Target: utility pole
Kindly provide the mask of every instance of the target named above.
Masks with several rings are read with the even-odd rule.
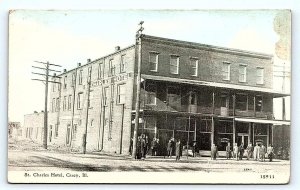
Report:
[[[88,118],[90,103],[90,96],[91,80],[92,66],[90,66],[88,70],[88,79],[87,83],[88,83],[87,105],[86,118],[85,129],[83,137],[83,154],[86,154],[86,150],[87,138],[87,134],[88,122]]]
[[[136,33],[136,44],[138,47],[138,64],[137,79],[136,83],[137,87],[136,92],[136,102],[135,109],[136,107],[135,120],[134,130],[133,139],[133,148],[132,157],[135,158],[136,156],[137,150],[137,143],[139,120],[140,105],[140,101],[141,81],[141,56],[142,50],[141,46],[142,46],[141,42],[142,32],[144,29],[142,26],[144,22],[145,21],[141,21],[139,24],[139,28],[137,32]]]
[[[50,70],[51,71],[56,72],[61,72],[59,71],[48,68],[51,66],[61,67],[60,65],[52,64],[51,64],[48,62],[33,61],[40,64],[42,64],[46,67],[40,67],[32,66],[33,68],[38,69],[45,71],[45,74],[41,73],[32,72],[32,74],[43,76],[46,78],[44,79],[32,79],[32,80],[45,82],[44,83],[45,85],[45,101],[44,120],[44,130],[43,141],[43,145],[44,149],[47,149],[48,127],[48,110],[47,106],[48,100],[48,83],[58,83],[59,85],[61,84],[60,82],[52,81],[49,80],[49,76],[55,78],[60,78],[58,75],[57,77],[55,72],[54,75],[49,75]]]

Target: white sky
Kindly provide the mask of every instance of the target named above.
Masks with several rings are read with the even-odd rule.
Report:
[[[39,82],[32,81],[33,75],[31,66],[36,65],[33,60],[44,61],[61,65],[68,70],[77,66],[77,62],[86,63],[87,58],[96,59],[114,51],[114,47],[118,45],[122,47],[128,46],[134,44],[137,25],[141,19],[144,21],[145,34],[175,39],[227,47],[236,48],[253,51],[274,54],[275,44],[280,38],[273,29],[273,21],[277,11],[241,11],[237,12],[213,11],[122,11],[19,11],[11,13],[9,22],[9,121],[23,121],[24,114],[32,113],[35,110],[40,111],[44,109],[44,85]],[[289,65],[290,61],[276,59],[280,65],[283,61]],[[276,114],[280,115],[277,109]]]

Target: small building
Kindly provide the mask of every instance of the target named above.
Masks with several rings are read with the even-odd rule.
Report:
[[[53,84],[50,89],[49,101],[48,142],[79,149],[83,146],[86,130],[87,151],[106,151],[116,153],[125,154],[129,153],[130,140],[133,136],[135,112],[140,111],[139,128],[138,134],[145,134],[151,139],[158,138],[162,147],[172,138],[179,139],[188,146],[196,141],[198,151],[202,155],[207,155],[213,143],[217,145],[222,154],[228,142],[239,145],[243,143],[245,147],[250,143],[275,144],[283,140],[277,134],[277,125],[289,136],[289,121],[275,120],[273,116],[273,99],[285,97],[291,95],[273,90],[273,55],[221,47],[157,37],[142,34],[141,41],[141,49],[134,45],[121,49],[117,47],[115,52],[95,60],[88,60],[85,65],[78,64],[76,68],[65,72],[53,79],[61,84]],[[140,110],[135,109],[137,85],[137,63],[141,56],[141,79]],[[27,127],[30,120],[24,120]],[[42,126],[39,124],[29,124],[33,126]]]
[[[20,122],[8,122],[8,137],[11,138],[20,138],[22,137],[22,133],[21,124]]]

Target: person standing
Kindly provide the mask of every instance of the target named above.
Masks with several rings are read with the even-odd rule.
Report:
[[[231,157],[231,148],[230,143],[229,141],[226,147],[226,159],[230,159]]]
[[[156,138],[153,138],[152,142],[151,143],[152,156],[156,156],[157,152],[157,143]]]
[[[136,154],[135,159],[140,159],[141,157],[141,138],[139,135],[138,138],[136,148]]]
[[[212,144],[211,151],[211,160],[216,160],[217,155],[218,153],[217,146],[214,144]]]
[[[244,152],[244,145],[242,142],[239,148],[239,159],[242,160]]]
[[[266,149],[264,145],[262,144],[259,150],[259,154],[260,160],[264,162],[265,160]]]
[[[197,156],[196,155],[196,148],[197,144],[196,141],[193,141],[193,150],[192,148],[193,153],[193,157]]]
[[[251,157],[252,159],[253,149],[252,143],[249,143],[249,144],[246,149],[247,153],[247,159],[248,161]]]
[[[145,153],[146,146],[146,142],[143,136],[142,136],[140,141],[141,147],[140,146],[141,150],[141,157],[143,161],[145,158],[146,151]]]
[[[179,161],[180,160],[181,152],[181,144],[180,139],[178,139],[176,145],[175,149],[176,147],[175,153],[176,151],[176,161]]]
[[[238,160],[239,155],[238,157],[239,151],[239,146],[238,148],[237,143],[235,143],[233,149],[234,158],[237,160]]]
[[[273,154],[274,149],[270,143],[269,146],[267,148],[267,152],[269,160],[269,162],[272,162],[273,156],[274,152]]]
[[[173,144],[171,138],[168,142],[167,147],[167,156],[171,158],[172,156]]]
[[[256,162],[259,158],[259,154],[260,146],[258,144],[257,142],[254,148],[253,154],[253,158]]]

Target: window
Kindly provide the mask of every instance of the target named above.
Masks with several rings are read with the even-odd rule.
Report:
[[[55,92],[56,87],[56,83],[53,83],[52,86],[52,91]],[[55,78],[54,81],[55,82],[56,82]]]
[[[88,101],[89,106],[88,106],[90,109],[94,107],[92,107],[93,103],[92,101],[93,99],[93,95],[94,91],[92,90],[90,90],[89,99],[89,103]]]
[[[113,59],[110,59],[109,62],[109,70],[110,76],[115,76],[115,65],[113,63]]]
[[[170,58],[170,73],[173,74],[178,74],[179,72],[179,57],[177,56],[172,55]]]
[[[92,67],[88,67],[88,82],[89,80],[89,79],[92,73]]]
[[[145,129],[155,129],[156,125],[156,117],[150,116],[145,116],[144,119]]]
[[[200,124],[200,132],[203,133],[208,133],[212,132],[212,120],[210,119],[201,119]]]
[[[245,65],[239,65],[239,82],[246,82],[246,80],[247,66]]]
[[[155,105],[156,103],[156,86],[157,85],[153,84],[149,83],[151,84],[147,84],[146,89],[146,104],[151,105]]]
[[[149,69],[150,71],[154,71],[157,72],[158,66],[158,53],[154,52],[150,52],[149,55]]]
[[[230,63],[224,62],[223,61],[222,72],[223,76],[223,80],[230,80]]]
[[[68,88],[67,87],[67,76],[65,76],[64,79],[64,89]]]
[[[93,127],[94,121],[94,119],[91,119],[90,122],[90,126]]]
[[[231,133],[229,134],[233,133],[233,129],[232,124],[233,126],[232,122],[224,121],[223,120],[218,123],[220,123],[219,128],[219,133],[224,133],[222,134]]]
[[[258,66],[257,70],[256,83],[259,84],[264,84],[264,68],[259,68]]]
[[[168,106],[169,106],[176,109],[177,107],[178,109],[181,105],[180,89],[179,88],[174,86],[171,86],[167,88],[167,102]]]
[[[195,91],[191,91],[190,94],[190,100],[189,98],[190,102],[189,101],[190,105],[197,105],[197,93]]]
[[[56,98],[56,111],[57,111],[61,110],[59,109],[60,107],[60,102],[59,98]]]
[[[103,76],[103,63],[100,63],[98,66],[98,79],[102,78]]]
[[[263,109],[262,110],[263,106],[263,97],[260,95],[256,95],[255,98],[255,109],[257,112],[261,112]]]
[[[238,110],[245,111],[247,110],[248,102],[248,96],[245,94],[237,94],[236,97],[236,109]]]
[[[55,124],[55,136],[53,137],[57,138],[58,136],[58,124]]]
[[[52,112],[55,112],[56,105],[55,100],[55,98],[53,98],[52,101]]]
[[[63,111],[65,111],[67,106],[67,96],[64,96],[63,103]]]
[[[107,102],[108,98],[108,87],[106,87],[105,89],[104,87],[103,101],[103,105],[106,106],[107,106],[108,100]]]
[[[82,109],[83,103],[83,93],[78,93],[77,105],[77,109]]]
[[[68,110],[71,110],[72,104],[72,95],[69,95],[68,98]]]
[[[74,74],[73,72],[72,77],[71,86],[74,87],[76,76],[75,72]]]
[[[125,97],[126,89],[125,84],[121,84],[117,86],[117,103],[120,104],[125,104]]]
[[[198,76],[198,59],[192,58],[191,61],[191,75],[194,76]]]
[[[83,74],[83,70],[80,70],[79,73],[78,82],[80,86],[82,83],[82,79],[83,75],[82,77]]]
[[[125,72],[126,67],[125,56],[126,55],[122,55],[121,57],[120,68],[120,73]]]

